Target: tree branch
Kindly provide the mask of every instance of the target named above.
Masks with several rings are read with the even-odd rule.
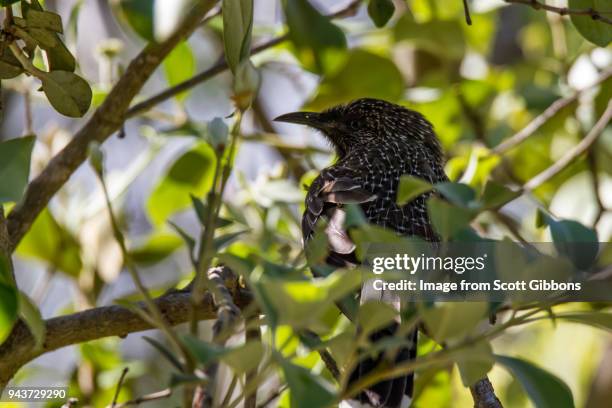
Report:
[[[113,88],[103,103],[63,150],[51,160],[44,170],[28,186],[22,201],[18,203],[8,216],[8,228],[11,240],[10,250],[13,251],[30,227],[38,215],[46,206],[55,193],[63,186],[72,174],[87,157],[87,149],[90,142],[95,141],[102,143],[121,126],[125,119],[130,103],[151,75],[163,60],[178,43],[189,35],[200,23],[202,19],[215,4],[217,0],[200,0],[175,33],[163,42],[149,44],[131,61],[124,74]]]
[[[34,338],[24,323],[20,321],[15,326],[10,336],[0,347],[0,389],[4,388],[13,375],[26,363],[41,355],[60,348],[101,338],[115,336],[124,337],[129,334],[154,328],[151,324],[143,319],[137,314],[124,307],[113,305],[95,308],[72,314],[53,318],[46,321],[46,337],[42,347],[38,349],[34,349]],[[155,304],[168,324],[174,326],[188,321],[191,296],[190,291],[175,291],[154,299]],[[216,310],[211,296],[207,295],[202,303],[198,305],[196,312],[198,320],[208,320],[216,317]],[[241,308],[246,307],[252,300],[250,295],[237,288],[232,295],[236,305]],[[139,302],[137,306],[146,311],[144,302]]]
[[[237,282],[232,272],[229,268],[222,266],[211,268],[208,272],[208,277],[210,284],[216,287],[216,290],[212,291],[214,304],[217,308],[217,319],[213,326],[213,343],[223,346],[227,340],[231,335],[240,315],[240,310],[234,302],[231,291],[231,284]],[[203,402],[201,406],[206,407],[214,407],[214,392],[217,381],[216,380],[218,369],[218,362],[214,362],[209,365],[205,372],[209,380],[204,389]]]
[[[604,130],[612,118],[612,101],[610,101],[606,109],[597,122],[589,132],[584,139],[552,165],[525,183],[523,187],[527,192],[535,189],[559,173],[570,164],[578,157],[586,152],[595,142]]]
[[[474,408],[503,408],[501,403],[497,397],[495,393],[494,389],[489,379],[485,376],[484,378],[478,381],[474,385],[470,387],[470,391],[474,402]]]
[[[581,90],[575,92],[571,95],[567,97],[559,99],[554,102],[543,112],[535,118],[521,130],[494,148],[492,152],[496,154],[502,154],[506,152],[522,142],[531,136],[545,124],[549,120],[563,109],[577,100],[585,91],[594,87],[606,81],[612,77],[612,69],[608,69],[602,73],[600,77],[590,86]]]
[[[515,4],[521,4],[528,5],[537,10],[543,9],[544,10],[562,15],[577,15],[590,16],[595,21],[600,21],[608,24],[612,24],[612,19],[611,19],[603,14],[612,14],[612,10],[595,10],[591,8],[581,9],[573,9],[566,7],[560,7],[552,6],[537,0],[505,0],[506,3]]]

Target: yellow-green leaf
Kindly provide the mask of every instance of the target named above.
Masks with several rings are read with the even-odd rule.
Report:
[[[82,78],[72,72],[64,71],[53,71],[44,75],[42,82],[43,90],[52,106],[61,114],[71,117],[81,117],[86,113],[90,106],[92,97],[92,91],[88,83]]]
[[[0,143],[0,180],[3,180],[0,184],[0,204],[6,202],[16,202],[20,200],[27,184],[29,177],[31,153],[36,139],[34,135],[25,137],[8,140]]]

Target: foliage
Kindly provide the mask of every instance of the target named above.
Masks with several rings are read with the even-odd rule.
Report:
[[[218,387],[216,405],[235,406],[257,390],[259,403],[270,393],[281,407],[325,407],[360,391],[344,388],[356,360],[374,352],[392,352],[407,343],[402,336],[374,343],[367,334],[399,318],[403,333],[422,327],[419,358],[401,370],[418,372],[415,406],[453,406],[453,381],[468,387],[487,374],[508,387],[495,387],[505,406],[524,406],[512,399],[509,382],[497,373],[503,366],[535,407],[573,407],[583,401],[587,380],[552,370],[526,348],[509,349],[505,344],[522,336],[538,337],[537,324],[570,322],[608,332],[612,329],[610,305],[551,302],[497,304],[482,302],[423,304],[401,314],[380,301],[357,305],[355,296],[367,271],[326,268],[327,243],[320,233],[307,252],[302,250],[300,224],[304,184],[309,184],[324,162],[334,159],[309,142],[304,146],[289,143],[270,125],[262,101],[293,91],[269,86],[270,75],[316,77],[316,85],[302,96],[304,109],[319,110],[364,96],[385,99],[419,111],[432,122],[447,155],[446,170],[451,182],[434,184],[408,176],[401,177],[397,200],[401,205],[427,193],[429,215],[435,230],[444,241],[493,240],[550,241],[579,268],[609,267],[609,254],[601,254],[604,265],[595,265],[601,242],[610,239],[610,184],[612,145],[609,125],[585,155],[572,158],[571,163],[530,191],[524,185],[550,167],[583,138],[608,108],[612,85],[610,75],[596,86],[580,82],[587,64],[594,79],[609,71],[612,26],[582,13],[564,17],[533,10],[526,4],[471,10],[472,26],[465,24],[462,2],[369,0],[350,3],[363,13],[349,20],[350,8],[330,16],[310,0],[282,0],[283,27],[258,22],[253,0],[222,0],[219,13],[201,24],[206,35],[180,42],[163,62],[163,74],[175,103],[170,114],[151,111],[138,117],[141,135],[163,167],[134,162],[135,171],[109,171],[109,158],[133,137],[100,147],[92,143],[90,154],[97,194],[84,198],[70,182],[38,217],[18,246],[13,259],[43,265],[50,275],[71,281],[85,305],[96,307],[107,301],[123,268],[135,282],[135,292],[116,299],[158,330],[157,335],[143,338],[154,358],[125,362],[116,339],[89,341],[80,346],[79,365],[74,370],[70,391],[92,406],[107,406],[118,387],[120,401],[140,392],[137,379],[173,390],[176,404],[180,389]],[[93,89],[105,89],[103,81],[74,74],[78,65],[65,40],[63,19],[34,0],[21,0],[5,23],[0,58],[0,77],[10,90],[41,89],[52,109],[75,119],[89,112]],[[179,1],[166,21],[161,1],[120,0],[112,8],[129,42],[159,43],[178,27],[192,2]],[[31,330],[36,348],[44,344],[46,326],[39,310],[41,300],[15,286],[12,266],[0,255],[0,345],[4,342],[20,317]],[[9,215],[13,203],[21,204],[36,156],[35,142],[44,145],[40,133],[0,142],[0,203]],[[189,311],[190,328],[173,329],[154,305],[151,298],[193,279],[193,299],[180,307]],[[201,60],[201,40],[221,51],[232,78],[214,79],[214,87],[195,90],[181,84],[195,76]],[[397,235],[365,223],[358,207],[348,206],[346,224],[361,256],[369,242],[397,243]],[[240,174],[240,164],[253,162],[252,143],[265,144],[282,158],[280,166],[254,174]],[[194,105],[208,105],[216,89],[236,109],[230,116],[204,121],[194,113]],[[220,310],[210,337],[196,322],[196,304],[210,291]],[[225,264],[239,277],[227,295],[207,273],[210,266]],[[534,125],[551,104],[566,97],[570,101],[547,117],[526,137],[508,148],[503,145]],[[236,317],[229,304],[242,292],[249,292],[255,304]],[[118,72],[129,63],[121,53],[106,52],[100,61]],[[570,10],[605,10],[605,1],[569,0]],[[275,43],[275,52],[260,53],[253,48],[281,30],[287,34]],[[165,287],[152,287],[147,272],[168,269]],[[132,188],[141,173],[151,186],[147,192]],[[242,330],[242,324],[257,335],[236,343]],[[551,256],[538,265],[544,270],[559,266]],[[514,13],[521,27],[509,24],[503,13]],[[326,352],[339,365],[338,374],[324,357]],[[123,366],[129,366],[131,378],[120,381]],[[274,376],[281,385],[266,389]],[[578,241],[584,250],[570,254]],[[82,307],[75,302],[65,312]],[[491,314],[500,321],[488,325]],[[280,110],[289,110],[281,97]]]

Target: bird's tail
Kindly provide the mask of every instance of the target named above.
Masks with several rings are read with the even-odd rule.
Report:
[[[360,393],[357,399],[362,405],[378,408],[402,408],[408,406],[413,394],[414,380],[414,374],[411,373],[377,383]],[[386,364],[396,365],[416,358],[417,329],[408,335],[410,342],[408,346],[400,348],[390,362],[386,356],[384,351],[375,356],[371,356],[361,361],[351,375],[349,384],[353,384],[358,380],[366,376],[377,368]],[[387,337],[393,337],[398,329],[399,325],[395,323],[383,329],[377,331],[370,336],[371,342],[376,342]]]
[[[373,385],[359,395],[358,400],[377,408],[403,408],[406,397],[412,398],[414,382],[414,373],[409,373]],[[373,356],[369,356],[359,363],[349,380],[350,385],[359,379],[364,377],[377,368],[384,365],[396,365],[416,358],[417,348],[417,328],[408,335],[408,346],[403,346],[392,355],[383,351]],[[390,305],[399,312],[401,308],[401,301],[397,294],[389,291],[374,290],[373,282],[367,282],[362,288],[360,299],[362,304],[368,301],[381,301]],[[400,323],[396,321],[370,335],[370,342],[375,343],[385,338],[390,338],[396,336]]]

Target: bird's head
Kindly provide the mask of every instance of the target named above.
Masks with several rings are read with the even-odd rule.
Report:
[[[431,125],[421,114],[398,105],[383,100],[368,98],[362,98],[346,104],[335,106],[321,112],[293,112],[282,115],[274,119],[275,121],[306,125],[321,131],[333,145],[339,157],[346,155],[355,146],[375,146],[386,143],[392,143],[398,146],[417,143],[422,143],[434,149],[435,153],[439,153],[440,147]]]

